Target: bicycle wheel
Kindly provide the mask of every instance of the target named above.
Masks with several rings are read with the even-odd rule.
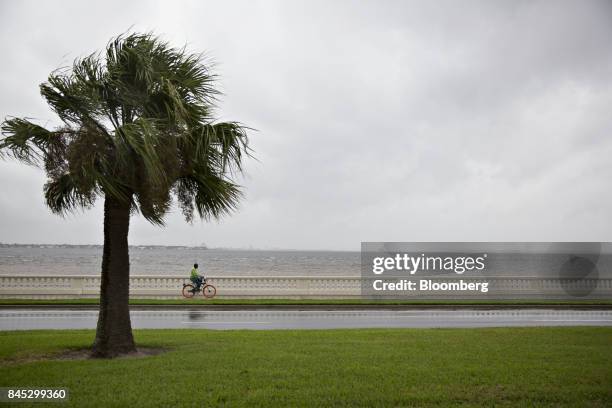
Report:
[[[186,284],[188,285],[184,285],[182,291],[182,295],[186,298],[191,298],[195,295],[194,286],[190,284]]]
[[[212,285],[208,284],[204,286],[202,290],[203,296],[207,298],[212,298],[214,297],[216,293],[216,288]]]

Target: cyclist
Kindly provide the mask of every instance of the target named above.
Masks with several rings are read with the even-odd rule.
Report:
[[[190,280],[194,283],[196,292],[197,291],[199,291],[202,283],[203,283],[203,276],[199,275],[198,270],[198,265],[199,264],[195,263],[191,271]]]

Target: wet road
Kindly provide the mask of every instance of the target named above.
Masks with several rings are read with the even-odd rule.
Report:
[[[157,310],[135,310],[131,312],[132,324],[134,328],[144,329],[163,328],[195,328],[225,330],[240,329],[323,329],[346,328],[391,328],[480,327],[553,326],[612,326],[612,310],[574,310],[523,309],[519,310],[369,310],[253,310],[247,311]],[[94,329],[96,324],[97,310],[73,310],[67,309],[39,310],[17,309],[19,310],[0,310],[0,330],[63,329]]]

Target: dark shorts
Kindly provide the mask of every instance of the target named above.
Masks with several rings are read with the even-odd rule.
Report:
[[[191,280],[197,287],[201,286],[202,282],[203,282],[203,278],[202,277],[198,277],[196,278],[191,278]]]

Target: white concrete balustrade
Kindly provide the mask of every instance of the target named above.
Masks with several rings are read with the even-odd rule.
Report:
[[[360,277],[304,277],[224,276],[222,277],[210,277],[207,282],[217,287],[217,296],[227,298],[345,298],[358,297],[360,293]],[[0,298],[29,298],[33,299],[68,298],[90,298],[99,296],[100,277],[85,275],[58,275],[32,276],[0,275]],[[180,298],[183,283],[189,283],[189,279],[184,275],[176,276],[140,276],[130,276],[130,296],[136,298]]]
[[[355,298],[360,297],[362,281],[359,276],[296,276],[276,277],[254,276],[224,276],[209,278],[209,282],[217,288],[217,297],[224,298]],[[94,298],[99,296],[100,277],[87,275],[44,275],[34,276],[0,275],[0,298],[25,298],[36,299],[69,298]],[[612,298],[612,279],[584,280],[566,281],[562,283],[560,279],[510,278],[488,278],[484,279],[464,278],[464,280],[477,282],[488,281],[491,293],[507,295],[507,297],[556,297],[565,293],[563,287],[579,292],[583,289],[594,288],[590,297],[605,298]],[[169,276],[130,276],[130,293],[132,298],[180,298],[183,284],[189,282],[186,276]],[[445,293],[423,293],[418,294],[441,296]],[[449,296],[457,297],[457,293],[446,293]],[[466,298],[473,297],[466,293]]]

